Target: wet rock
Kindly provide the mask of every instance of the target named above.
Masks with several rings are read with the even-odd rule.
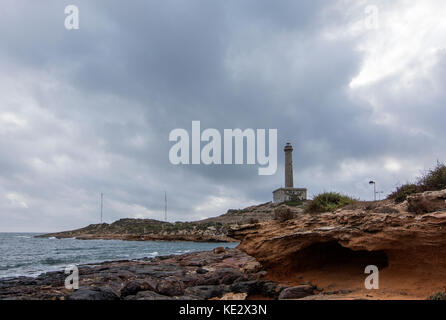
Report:
[[[225,249],[224,254],[215,254],[211,251],[207,251],[147,259],[105,262],[97,265],[79,265],[80,283],[81,288],[77,291],[69,292],[65,289],[64,282],[66,276],[63,271],[46,273],[36,278],[19,277],[19,278],[0,279],[0,299],[40,299],[53,300],[57,299],[78,300],[106,300],[123,299],[127,300],[150,299],[174,299],[178,300],[191,299],[206,299],[219,298],[230,292],[229,287],[240,282],[253,281],[259,281],[263,273],[247,273],[255,263],[255,259],[236,249]],[[199,264],[203,266],[197,268],[194,264]]]

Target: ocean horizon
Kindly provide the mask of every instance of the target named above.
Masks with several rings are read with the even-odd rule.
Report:
[[[211,250],[220,246],[234,248],[239,243],[218,243],[175,241],[135,241],[113,240],[81,240],[73,238],[64,239],[48,238],[35,238],[44,233],[22,232],[0,232],[0,278],[21,277],[19,276],[35,277],[46,272],[63,270],[69,265],[91,264],[119,260],[134,260],[159,256]]]

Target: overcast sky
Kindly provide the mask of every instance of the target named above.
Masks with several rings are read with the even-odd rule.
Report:
[[[368,180],[376,180],[378,191],[391,192],[397,184],[412,180],[423,170],[446,158],[446,96],[446,2],[442,0],[341,1],[197,0],[118,1],[2,0],[1,4],[0,41],[0,232],[30,231],[42,232],[72,229],[99,222],[100,192],[104,192],[104,220],[108,223],[123,217],[163,219],[164,191],[168,193],[170,221],[189,221],[223,214],[229,209],[270,201],[274,190],[284,184],[283,147],[288,140],[294,145],[294,181],[296,187],[306,187],[310,197],[322,191],[339,191],[368,201],[374,196]],[[200,120],[202,128],[230,129],[235,128],[278,128],[279,165],[275,176],[258,176],[256,166],[174,166],[169,161],[169,132],[176,128],[190,129],[192,120]],[[79,30],[65,30],[65,7],[69,3],[79,7]]]

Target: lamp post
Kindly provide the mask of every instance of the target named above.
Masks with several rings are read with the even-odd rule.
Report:
[[[374,188],[374,193],[373,191],[374,195],[374,201],[376,201],[376,183],[374,181],[370,181],[369,183],[370,185],[373,184]]]

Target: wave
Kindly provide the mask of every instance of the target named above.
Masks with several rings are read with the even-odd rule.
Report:
[[[49,258],[47,258],[40,260],[40,263],[43,265],[56,265],[63,264],[68,262],[67,259],[60,259],[48,257]]]

